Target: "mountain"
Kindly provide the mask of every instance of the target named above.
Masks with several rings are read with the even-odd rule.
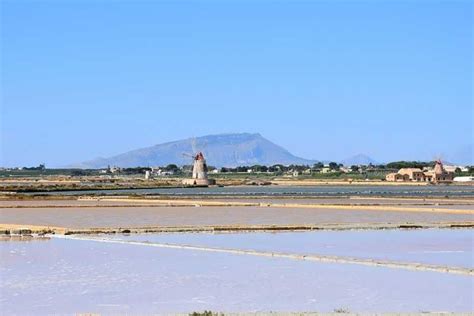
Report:
[[[293,155],[281,146],[277,145],[266,139],[259,134],[241,133],[235,134],[226,134],[212,135],[169,142],[131,151],[108,158],[100,158],[75,165],[75,167],[86,168],[103,168],[109,166],[129,167],[144,166],[163,166],[169,164],[183,165],[192,163],[191,158],[183,155],[183,153],[194,154],[198,151],[202,151],[207,161],[208,165],[219,167],[230,167],[259,164],[264,165],[285,164],[283,165],[296,164],[312,164],[316,161],[301,158]]]
[[[346,166],[359,165],[367,165],[371,164],[375,165],[379,163],[375,161],[375,160],[368,156],[363,154],[359,154],[352,156],[345,159],[341,161],[342,164]]]

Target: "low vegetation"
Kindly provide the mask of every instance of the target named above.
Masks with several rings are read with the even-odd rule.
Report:
[[[213,313],[215,312],[204,310],[206,311],[200,312],[194,312],[189,314],[189,316],[224,316],[224,314],[222,313]]]
[[[146,167],[124,168],[111,167],[103,169],[49,169],[43,164],[36,167],[18,168],[0,168],[0,191],[28,192],[61,191],[132,189],[144,189],[182,186],[182,179],[191,176],[192,166],[179,166],[172,164],[162,167]],[[232,168],[221,168],[209,167],[209,177],[216,179],[218,185],[265,185],[270,184],[274,181],[289,180],[343,181],[347,182],[358,181],[384,181],[388,173],[397,171],[401,168],[423,168],[432,166],[433,162],[399,161],[381,165],[356,165],[345,167],[335,162],[331,162],[327,164],[319,163],[312,165],[291,165],[287,166],[279,164],[270,166],[259,165],[243,166]],[[460,167],[455,170],[455,176],[474,176],[474,166],[469,166],[462,171]],[[150,175],[145,180],[145,172]]]

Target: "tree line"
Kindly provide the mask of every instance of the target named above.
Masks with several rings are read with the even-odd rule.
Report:
[[[208,171],[218,170],[222,173],[244,173],[250,171],[256,173],[271,173],[302,172],[310,170],[312,172],[318,172],[326,168],[332,171],[340,171],[343,165],[336,162],[330,162],[326,164],[318,162],[312,165],[299,165],[293,164],[289,165],[277,164],[268,166],[259,164],[233,167],[223,167],[219,168],[212,166],[208,166]],[[434,167],[435,161],[428,162],[416,161],[396,161],[385,164],[352,165],[348,168],[351,172],[372,171],[396,171],[403,168],[418,168],[422,169],[428,167]],[[45,165],[42,164],[36,167],[24,167],[23,170],[32,171],[58,171],[62,170],[64,173],[76,176],[85,175],[93,175],[97,170],[93,169],[46,169]],[[171,172],[175,174],[180,174],[187,173],[192,171],[192,165],[179,166],[175,164],[170,164],[160,167],[154,167],[153,170],[158,168],[164,171]],[[120,168],[120,174],[143,174],[147,171],[151,171],[152,167],[130,167],[128,168]],[[474,174],[474,166],[468,166],[468,174]],[[461,169],[457,168],[455,173],[461,173]]]

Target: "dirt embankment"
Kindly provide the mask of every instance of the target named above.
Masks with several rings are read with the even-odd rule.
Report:
[[[34,177],[0,178],[0,191],[9,192],[40,192],[63,191],[104,190],[131,189],[174,188],[182,187],[182,177],[168,178],[157,178],[146,180],[141,176],[112,176],[87,176],[73,177],[57,176],[48,176],[46,177]],[[335,186],[339,185],[368,186],[425,186],[430,184],[419,182],[390,182],[379,180],[339,179],[286,178],[282,177],[251,177],[243,175],[230,177],[220,176],[216,178],[217,185],[226,186],[267,185],[294,186]],[[456,183],[456,185],[474,185],[473,183]]]

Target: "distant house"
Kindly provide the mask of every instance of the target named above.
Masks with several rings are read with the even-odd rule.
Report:
[[[320,172],[323,173],[327,173],[332,172],[332,169],[330,167],[326,167],[326,166],[322,168]]]
[[[151,170],[151,175],[162,176],[169,176],[174,175],[175,172],[172,170],[164,170],[159,167],[152,167]]]
[[[403,168],[399,170],[398,173],[404,175],[408,175],[410,181],[423,182],[425,181],[425,175],[423,171],[421,169],[417,168]]]
[[[344,166],[340,168],[340,171],[344,173],[348,173],[352,172],[352,169],[348,167],[344,167]]]
[[[408,181],[410,180],[408,175],[404,174],[396,173],[390,173],[386,175],[386,181],[395,182],[399,182]]]
[[[119,173],[121,170],[121,168],[116,166],[108,166],[108,172],[111,173]]]

